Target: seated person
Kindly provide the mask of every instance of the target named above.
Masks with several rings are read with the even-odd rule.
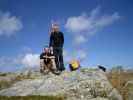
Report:
[[[58,74],[57,71],[55,61],[55,56],[54,58],[53,53],[52,55],[49,48],[44,48],[44,51],[41,53],[40,58],[40,68],[41,66],[40,72],[43,73],[48,74],[50,71],[54,73],[54,74]]]

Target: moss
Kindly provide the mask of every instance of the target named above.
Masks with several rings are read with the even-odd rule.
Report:
[[[9,97],[5,96],[0,96],[0,100],[65,100],[65,98],[61,96],[60,97],[58,96],[13,96]]]
[[[7,81],[0,81],[0,90],[8,87],[12,84],[11,83]]]
[[[95,68],[88,68],[90,69],[86,68],[81,68],[80,71],[83,72],[90,72],[97,71],[97,69]]]
[[[127,87],[127,88],[129,91],[133,91],[133,85],[131,84],[130,83]]]
[[[108,96],[107,97],[107,92],[105,91],[101,91],[100,96],[100,97],[104,97],[107,98]]]
[[[0,76],[6,76],[8,74],[6,73],[0,73]]]
[[[11,87],[10,86],[18,81],[20,81],[20,79],[16,77],[16,78],[9,81],[10,80],[1,80],[0,83],[0,90],[7,88]]]

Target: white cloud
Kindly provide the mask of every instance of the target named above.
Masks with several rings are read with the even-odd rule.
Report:
[[[79,52],[81,59],[85,59],[87,57],[87,53],[85,51],[81,51]]]
[[[26,66],[27,67],[35,67],[39,66],[39,54],[35,54],[30,53],[26,54],[22,60],[22,64]]]
[[[108,15],[110,14],[105,14],[100,11],[100,7],[98,5],[98,7],[92,10],[88,16],[88,13],[84,13],[79,16],[72,16],[68,18],[66,22],[65,27],[69,32],[74,33],[75,33],[74,36],[75,38],[76,36],[76,39],[74,39],[76,43],[80,44],[81,41],[81,43],[85,42],[85,40],[84,42],[85,38],[83,38],[83,36],[87,38],[86,39],[91,35],[96,33],[102,29],[103,29],[107,26],[111,25],[112,24],[119,19],[120,19],[120,14],[119,16],[118,12],[113,12],[115,13]],[[77,35],[79,38],[79,39],[77,42]],[[82,38],[81,36],[82,33]]]
[[[8,12],[3,13],[3,12],[0,11],[0,35],[4,35],[9,36],[13,35],[13,34],[22,29],[23,26],[21,20],[15,16],[10,16],[12,15]]]
[[[76,59],[82,61],[85,59],[86,59],[87,55],[88,55],[86,51],[82,49],[78,49],[80,50],[69,51],[67,50],[63,50],[65,51],[64,60],[67,64],[68,63],[73,59]]]
[[[31,53],[25,53],[27,54],[18,55],[15,57],[9,57],[3,56],[5,57],[0,57],[0,68],[1,72],[3,69],[4,71],[8,70],[8,71],[12,70],[17,71],[15,70],[20,70],[24,68],[38,68],[39,70],[40,65],[39,58],[39,54]],[[77,59],[81,61],[81,62],[86,58],[87,54],[87,52],[83,50],[76,50],[72,51],[64,50],[63,56],[64,54],[64,60],[65,66],[70,63],[71,60],[73,59]]]
[[[83,35],[79,34],[74,37],[75,44],[78,44],[85,43],[87,40]]]
[[[27,46],[23,46],[21,50],[22,54],[32,53],[33,52],[31,48]]]
[[[88,26],[89,28],[91,24],[88,20],[88,17],[85,15],[80,15],[82,16],[72,17],[68,18],[67,22],[65,26],[69,31],[74,32],[81,32],[87,29],[88,29]]]
[[[100,15],[100,11],[101,7],[99,6],[98,6],[90,12],[90,20],[92,20],[98,18]]]
[[[70,62],[73,58],[73,52],[71,50],[71,52],[65,49],[63,51],[63,56],[65,65],[70,63]]]
[[[64,48],[63,52],[63,56],[67,56],[68,54],[68,53]]]
[[[21,56],[13,57],[2,56],[1,58],[0,56],[0,68],[5,67],[12,67],[21,63]]]
[[[39,63],[40,65],[39,60],[39,54],[27,53],[23,55],[17,55],[13,57],[1,56],[0,59],[0,71],[13,71],[20,70],[24,68],[39,68],[40,67]]]
[[[77,58],[81,60],[80,61],[84,60],[84,58],[85,60],[87,56],[87,52],[86,51],[81,49],[82,50],[78,50],[77,53]]]
[[[95,27],[102,27],[112,24],[112,23],[120,18],[119,14],[116,12],[111,15],[110,16],[108,15],[101,16],[101,18],[95,23]]]

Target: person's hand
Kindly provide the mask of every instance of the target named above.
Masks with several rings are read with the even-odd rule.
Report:
[[[50,50],[53,50],[53,47],[50,47]]]
[[[51,54],[53,54],[53,47],[50,47]]]

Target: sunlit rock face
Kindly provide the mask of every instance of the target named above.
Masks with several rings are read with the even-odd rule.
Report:
[[[121,94],[120,96],[118,92],[118,91],[111,86],[113,85],[111,85],[106,77],[105,73],[96,69],[92,70],[88,69],[82,69],[75,71],[71,72],[67,71],[62,72],[61,75],[55,75],[51,73],[50,73],[47,75],[40,74],[40,72],[38,71],[29,71],[31,70],[21,73],[20,73],[16,75],[22,78],[22,79],[16,82],[9,87],[1,90],[0,93],[0,95],[9,96],[18,96],[37,95],[54,95],[54,96],[58,95],[65,96],[67,100],[111,100],[112,97],[113,99],[114,100],[122,100]],[[24,78],[21,77],[24,76]]]

